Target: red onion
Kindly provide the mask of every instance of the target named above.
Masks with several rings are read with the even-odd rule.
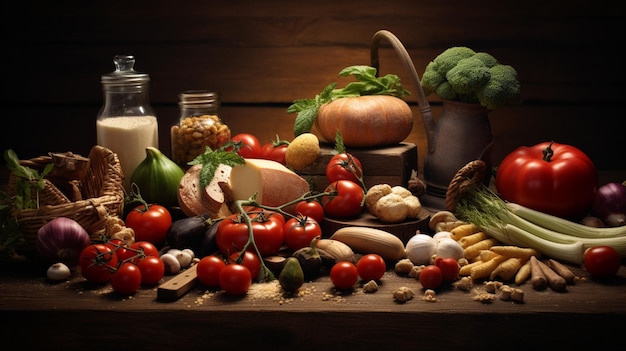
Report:
[[[74,265],[78,263],[79,258],[81,251],[91,243],[90,237],[86,230],[75,220],[65,217],[57,217],[48,222],[39,229],[36,239],[36,249],[39,254],[53,262],[60,261],[64,263]]]
[[[608,226],[613,227],[626,225],[626,186],[618,182],[611,182],[602,186],[597,190],[591,210],[592,214],[599,218]]]

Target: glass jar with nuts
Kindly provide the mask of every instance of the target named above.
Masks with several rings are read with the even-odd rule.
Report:
[[[218,95],[213,92],[201,90],[184,91],[179,95],[180,117],[179,121],[171,129],[171,159],[184,169],[189,168],[189,162],[202,153],[209,147],[214,150],[222,146],[230,139],[231,135],[230,129],[226,124],[222,122],[218,115],[219,102]]]

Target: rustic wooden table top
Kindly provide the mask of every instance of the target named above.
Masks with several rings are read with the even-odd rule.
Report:
[[[418,281],[411,277],[401,276],[390,270],[384,276],[377,293],[366,293],[358,285],[352,291],[337,293],[327,275],[306,283],[297,297],[285,296],[269,283],[254,285],[245,297],[231,297],[220,291],[211,291],[198,283],[186,294],[176,301],[164,302],[157,300],[157,287],[145,287],[132,296],[119,296],[108,286],[92,286],[76,272],[68,281],[57,283],[48,282],[41,271],[4,266],[0,278],[0,318],[4,326],[0,335],[3,340],[14,340],[24,346],[42,347],[67,350],[85,347],[143,347],[147,349],[169,349],[176,347],[231,349],[246,345],[278,349],[305,348],[344,349],[356,345],[389,349],[400,346],[424,349],[448,349],[452,347],[473,347],[506,344],[524,346],[575,346],[580,343],[617,338],[626,325],[626,267],[622,267],[616,278],[600,282],[589,279],[581,268],[569,266],[580,278],[564,292],[534,290],[528,283],[520,286],[524,293],[524,303],[517,303],[497,298],[490,303],[482,303],[474,300],[475,293],[485,290],[484,282],[476,282],[470,292],[448,287],[437,291],[436,302],[422,300],[424,293]],[[403,285],[415,291],[415,297],[403,304],[395,302],[392,293]]]

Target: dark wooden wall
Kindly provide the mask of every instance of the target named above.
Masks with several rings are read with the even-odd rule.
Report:
[[[169,153],[169,127],[178,119],[177,94],[186,89],[212,89],[222,94],[221,116],[234,132],[253,132],[265,141],[277,134],[291,139],[294,115],[285,113],[288,105],[295,99],[312,97],[330,82],[343,82],[336,75],[344,66],[369,63],[370,38],[380,29],[390,30],[406,45],[419,74],[437,54],[451,46],[462,45],[487,52],[517,69],[522,86],[523,105],[490,113],[495,142],[493,156],[496,162],[518,146],[553,140],[578,146],[590,156],[600,170],[626,169],[626,148],[623,105],[626,78],[618,49],[623,43],[624,6],[620,1],[424,1],[323,1],[108,1],[24,1],[15,3],[11,11],[3,11],[2,31],[3,43],[1,111],[3,116],[0,143],[2,150],[13,148],[21,158],[35,157],[51,151],[70,151],[86,154],[95,142],[95,119],[102,102],[100,76],[113,70],[112,57],[117,54],[134,54],[137,60],[136,69],[151,74],[151,100],[159,119],[161,149]],[[398,74],[409,89],[415,91],[409,75],[388,44],[380,49],[381,74]],[[414,96],[408,98],[415,111],[415,125],[407,141],[418,144],[420,166],[426,149],[424,130]],[[438,100],[430,96],[435,118],[441,110]]]

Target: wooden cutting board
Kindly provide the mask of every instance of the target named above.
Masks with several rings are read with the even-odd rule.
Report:
[[[157,300],[168,302],[177,300],[191,290],[195,285],[197,281],[197,264],[193,264],[184,271],[158,286],[157,293]]]

